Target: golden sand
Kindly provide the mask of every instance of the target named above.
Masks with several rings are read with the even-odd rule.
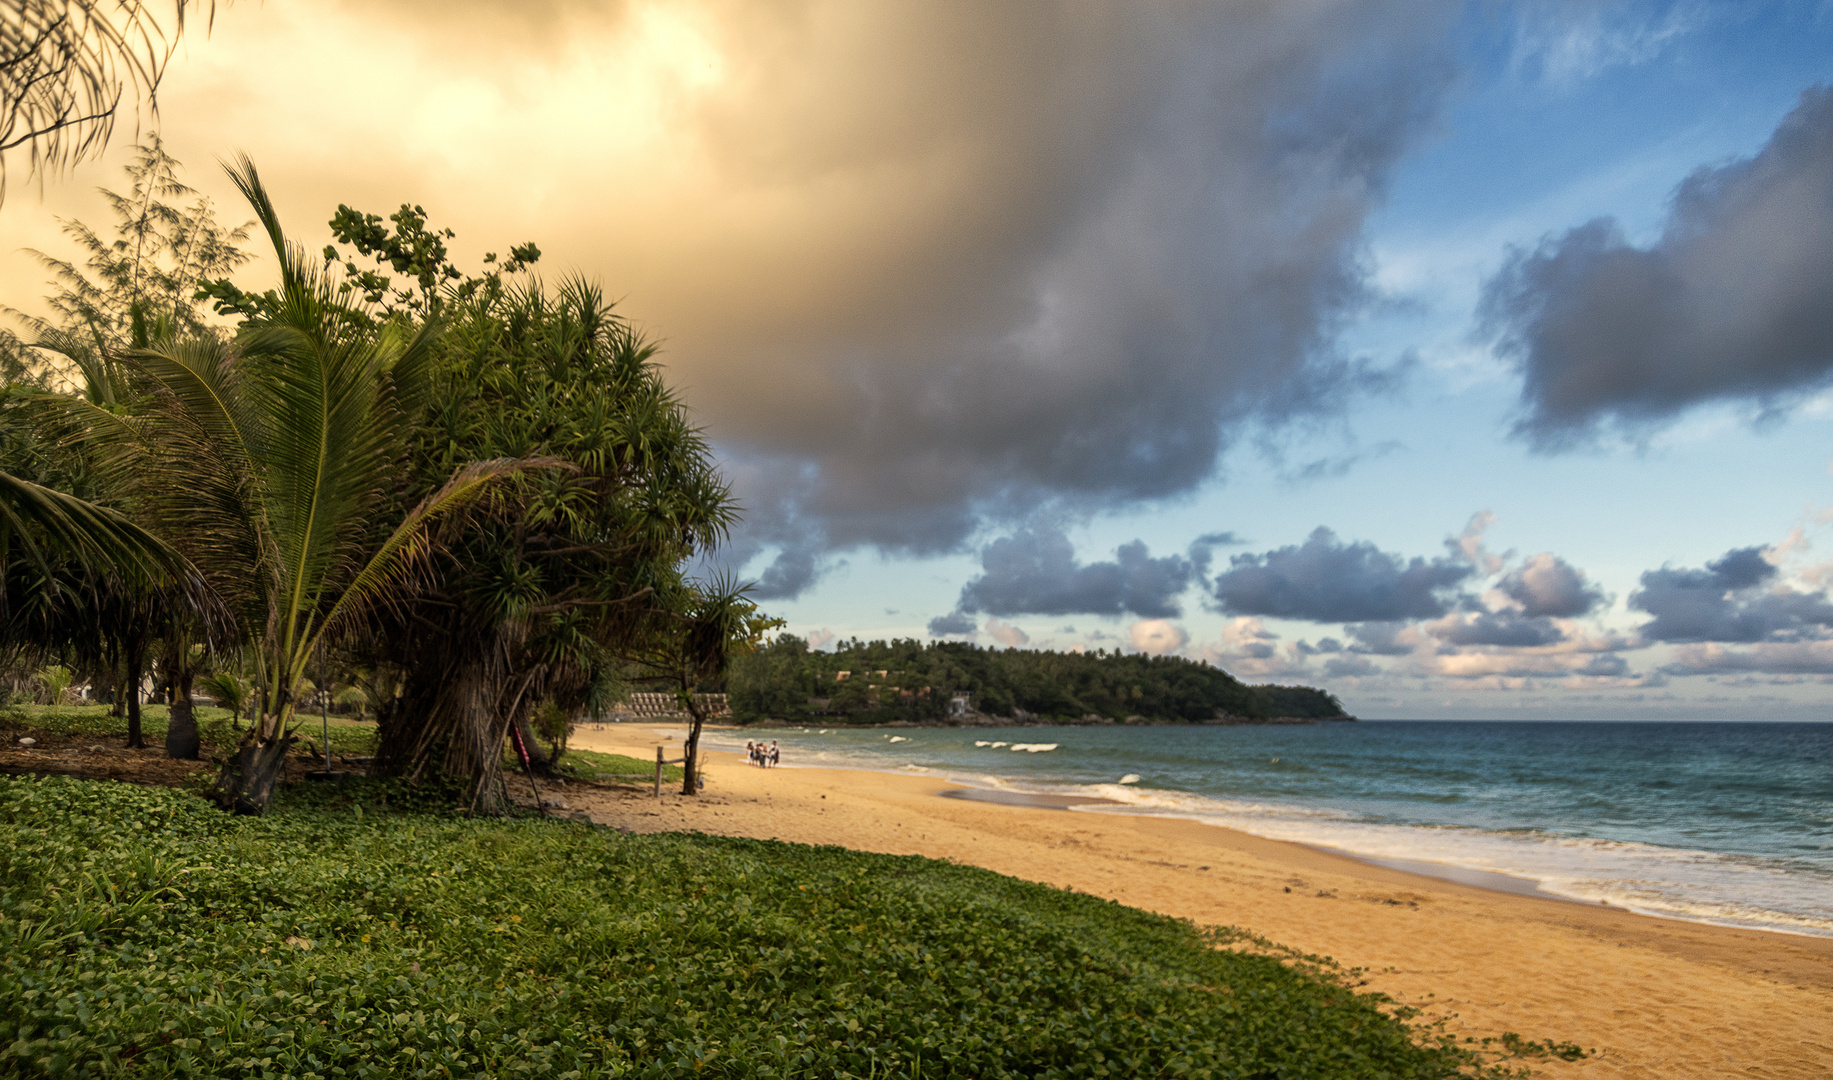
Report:
[[[697,831],[946,859],[1209,924],[1236,926],[1294,948],[1365,970],[1369,986],[1444,1018],[1460,1037],[1520,1033],[1524,1038],[1576,1043],[1599,1052],[1584,1061],[1534,1063],[1537,1077],[1833,1077],[1833,940],[1718,927],[1636,915],[1622,910],[1477,888],[1363,863],[1347,857],[1195,822],[982,803],[938,796],[957,785],[927,777],[828,769],[756,769],[734,754],[710,754],[707,787],[700,797],[568,788],[565,798],[600,822],[641,831]],[[657,744],[680,751],[646,725],[579,731],[572,745],[653,760]]]

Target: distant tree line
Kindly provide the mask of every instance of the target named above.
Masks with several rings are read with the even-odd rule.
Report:
[[[1246,685],[1218,667],[1187,659],[1098,650],[1080,653],[1039,650],[987,649],[963,642],[843,641],[831,652],[810,650],[803,639],[784,633],[770,643],[733,660],[726,682],[734,717],[742,723],[775,720],[830,723],[938,722],[948,718],[955,698],[974,712],[1017,720],[1195,722],[1219,720],[1324,719],[1347,716],[1338,698],[1324,691],[1306,687]]]

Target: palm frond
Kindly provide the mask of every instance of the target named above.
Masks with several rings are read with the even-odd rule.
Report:
[[[466,512],[489,493],[491,486],[514,474],[536,470],[570,468],[565,462],[552,458],[522,458],[475,462],[462,467],[442,488],[427,496],[402,520],[329,609],[321,625],[321,633],[335,632],[343,623],[390,601],[392,594],[408,584],[413,565],[428,553],[435,525]]]
[[[4,535],[0,535],[0,554],[10,540],[16,540],[31,560],[43,567],[49,567],[47,544],[55,546],[90,570],[156,586],[171,583],[190,583],[200,579],[193,565],[168,544],[115,511],[0,471],[0,526],[4,526]]]

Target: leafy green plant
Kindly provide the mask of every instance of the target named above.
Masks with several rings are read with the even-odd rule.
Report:
[[[201,679],[198,684],[220,707],[229,711],[233,716],[240,717],[247,710],[252,691],[251,685],[233,672],[220,670]]]
[[[66,666],[53,664],[40,668],[34,676],[42,688],[45,704],[54,706],[62,704],[64,696],[72,681],[72,673]]]
[[[332,694],[332,704],[342,710],[354,710],[360,718],[366,714],[369,704],[369,695],[361,688],[354,686],[348,686]]]

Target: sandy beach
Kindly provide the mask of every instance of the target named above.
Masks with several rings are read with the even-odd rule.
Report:
[[[642,831],[688,830],[946,859],[1209,924],[1230,925],[1364,971],[1369,986],[1449,1020],[1456,1034],[1575,1042],[1598,1053],[1582,1062],[1535,1062],[1536,1076],[1593,1078],[1726,1076],[1821,1077],[1833,1076],[1833,940],[1652,918],[1616,909],[1466,885],[1200,823],[941,797],[957,785],[929,777],[828,769],[755,769],[734,754],[709,754],[707,790],[698,797],[569,787],[563,796],[600,823]],[[580,730],[572,745],[652,760],[659,744],[678,757],[679,745],[645,724]]]

